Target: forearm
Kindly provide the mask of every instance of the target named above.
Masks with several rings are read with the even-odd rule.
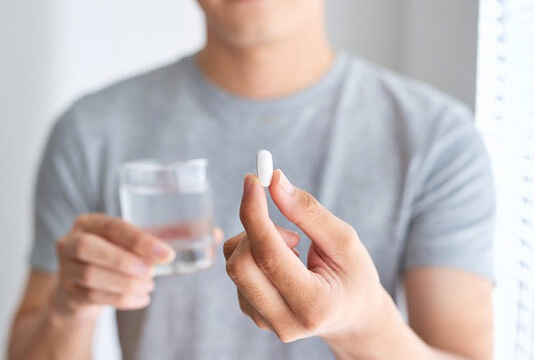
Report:
[[[92,339],[95,323],[95,319],[89,319],[82,321],[55,313],[47,308],[38,313],[24,314],[19,314],[15,321],[9,347],[9,360],[47,360],[52,359],[56,360],[69,359],[90,359]]]
[[[463,357],[438,350],[427,345],[403,320],[392,299],[386,293],[382,306],[381,317],[373,333],[363,338],[348,334],[343,336],[329,337],[324,337],[324,339],[339,360],[369,359],[433,359],[443,360],[464,359]]]

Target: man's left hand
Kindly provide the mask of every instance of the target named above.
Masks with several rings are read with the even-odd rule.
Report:
[[[228,274],[237,287],[241,309],[261,328],[274,331],[283,342],[290,342],[304,337],[319,336],[332,339],[349,337],[354,340],[371,338],[385,326],[383,306],[389,297],[380,283],[376,268],[353,227],[333,215],[310,194],[293,186],[278,169],[269,188],[273,201],[284,216],[299,227],[312,241],[306,267],[292,249],[298,244],[298,234],[276,226],[269,217],[265,191],[256,176],[249,174],[245,176],[240,218],[246,231],[226,241],[224,248]]]

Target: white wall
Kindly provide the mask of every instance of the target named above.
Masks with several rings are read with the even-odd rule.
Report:
[[[193,1],[160,0],[151,2],[118,0],[108,1],[55,0],[43,1],[21,0],[0,2],[0,226],[0,354],[3,354],[11,316],[22,289],[31,237],[31,193],[35,171],[47,132],[54,119],[71,101],[85,92],[99,87],[111,81],[173,59],[201,45],[204,35],[201,13]],[[96,358],[110,360],[117,352],[116,345],[107,333],[114,330],[110,325],[111,314],[107,314],[98,341]]]
[[[461,100],[473,107],[475,102],[478,13],[478,0],[405,0],[403,28],[402,65],[402,71],[409,75],[426,81],[454,95]]]
[[[478,12],[478,0],[343,0],[327,0],[327,19],[334,46],[359,54],[375,62],[427,82],[453,95],[473,108],[475,100],[475,88]]]
[[[3,351],[12,312],[22,290],[31,235],[31,192],[35,170],[46,134],[55,116],[79,95],[113,80],[175,58],[199,46],[203,38],[203,20],[193,0],[159,0],[151,2],[118,0],[68,1],[57,0],[41,1],[24,0],[12,1],[3,0],[0,4],[0,291],[0,355]],[[473,105],[476,40],[476,0],[326,0],[328,21],[332,42],[337,48],[356,53],[386,66],[419,77],[452,93]],[[99,339],[97,358],[109,360],[118,353],[112,338],[106,334]],[[109,316],[102,325],[108,332],[110,328]]]

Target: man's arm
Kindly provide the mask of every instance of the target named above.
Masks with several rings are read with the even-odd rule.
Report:
[[[486,278],[464,271],[447,268],[423,267],[407,271],[405,281],[410,327],[428,344],[439,349],[445,349],[472,359],[491,359],[493,351],[493,338],[492,283]]]
[[[354,344],[352,336],[325,339],[339,359],[371,358],[384,359],[392,358],[443,359],[492,359],[493,349],[492,303],[491,298],[492,285],[490,281],[482,277],[463,271],[446,268],[427,267],[410,270],[405,274],[405,281],[410,327],[406,325],[391,300],[387,301],[383,309],[383,325],[372,339]]]
[[[92,338],[96,317],[70,318],[54,313],[49,305],[52,299],[57,280],[57,275],[50,273],[40,272],[33,270],[29,276],[23,298],[14,319],[8,353],[10,359],[90,359],[90,353]]]
[[[269,189],[274,202],[283,215],[300,228],[312,241],[308,257],[308,268],[294,255],[286,236],[269,219],[265,191],[254,175],[246,175],[240,215],[245,231],[226,242],[227,272],[238,288],[241,308],[259,327],[274,331],[282,341],[288,342],[307,337],[318,336],[325,340],[339,359],[459,359],[466,355],[476,358],[484,358],[491,355],[491,338],[487,338],[491,321],[489,283],[473,281],[462,281],[461,276],[446,280],[443,284],[430,286],[428,282],[441,280],[425,272],[412,270],[408,275],[408,292],[412,321],[422,337],[405,323],[390,296],[380,284],[376,268],[354,229],[326,210],[308,193],[292,186],[281,172],[276,171]],[[446,298],[425,307],[416,303],[426,304],[436,297]],[[462,339],[448,340],[457,328]],[[446,299],[459,294],[458,299],[453,306]],[[421,331],[423,326],[435,328],[430,332]],[[471,287],[474,291],[469,296],[466,290]],[[430,315],[442,311],[444,316]],[[440,276],[449,276],[448,270]],[[478,314],[472,318],[466,314]],[[431,339],[432,334],[440,340]],[[440,324],[446,318],[448,323]]]
[[[165,263],[172,260],[175,251],[167,244],[153,236],[120,219],[98,214],[86,214],[79,217],[69,233],[59,240],[56,245],[59,267],[57,274],[48,274],[35,271],[31,273],[23,299],[15,319],[9,347],[9,358],[13,360],[20,359],[28,360],[41,359],[89,359],[94,326],[104,306],[109,305],[121,310],[139,309],[146,306],[150,301],[150,294],[155,285],[152,278],[151,265],[157,263]],[[216,231],[215,236],[221,236]]]

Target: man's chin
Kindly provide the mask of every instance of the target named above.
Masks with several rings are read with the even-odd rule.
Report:
[[[263,27],[256,23],[254,26],[247,26],[225,31],[216,31],[218,37],[222,37],[227,42],[234,46],[243,48],[265,46],[278,41],[289,35],[287,31],[283,31],[282,27],[277,27],[267,26]]]

